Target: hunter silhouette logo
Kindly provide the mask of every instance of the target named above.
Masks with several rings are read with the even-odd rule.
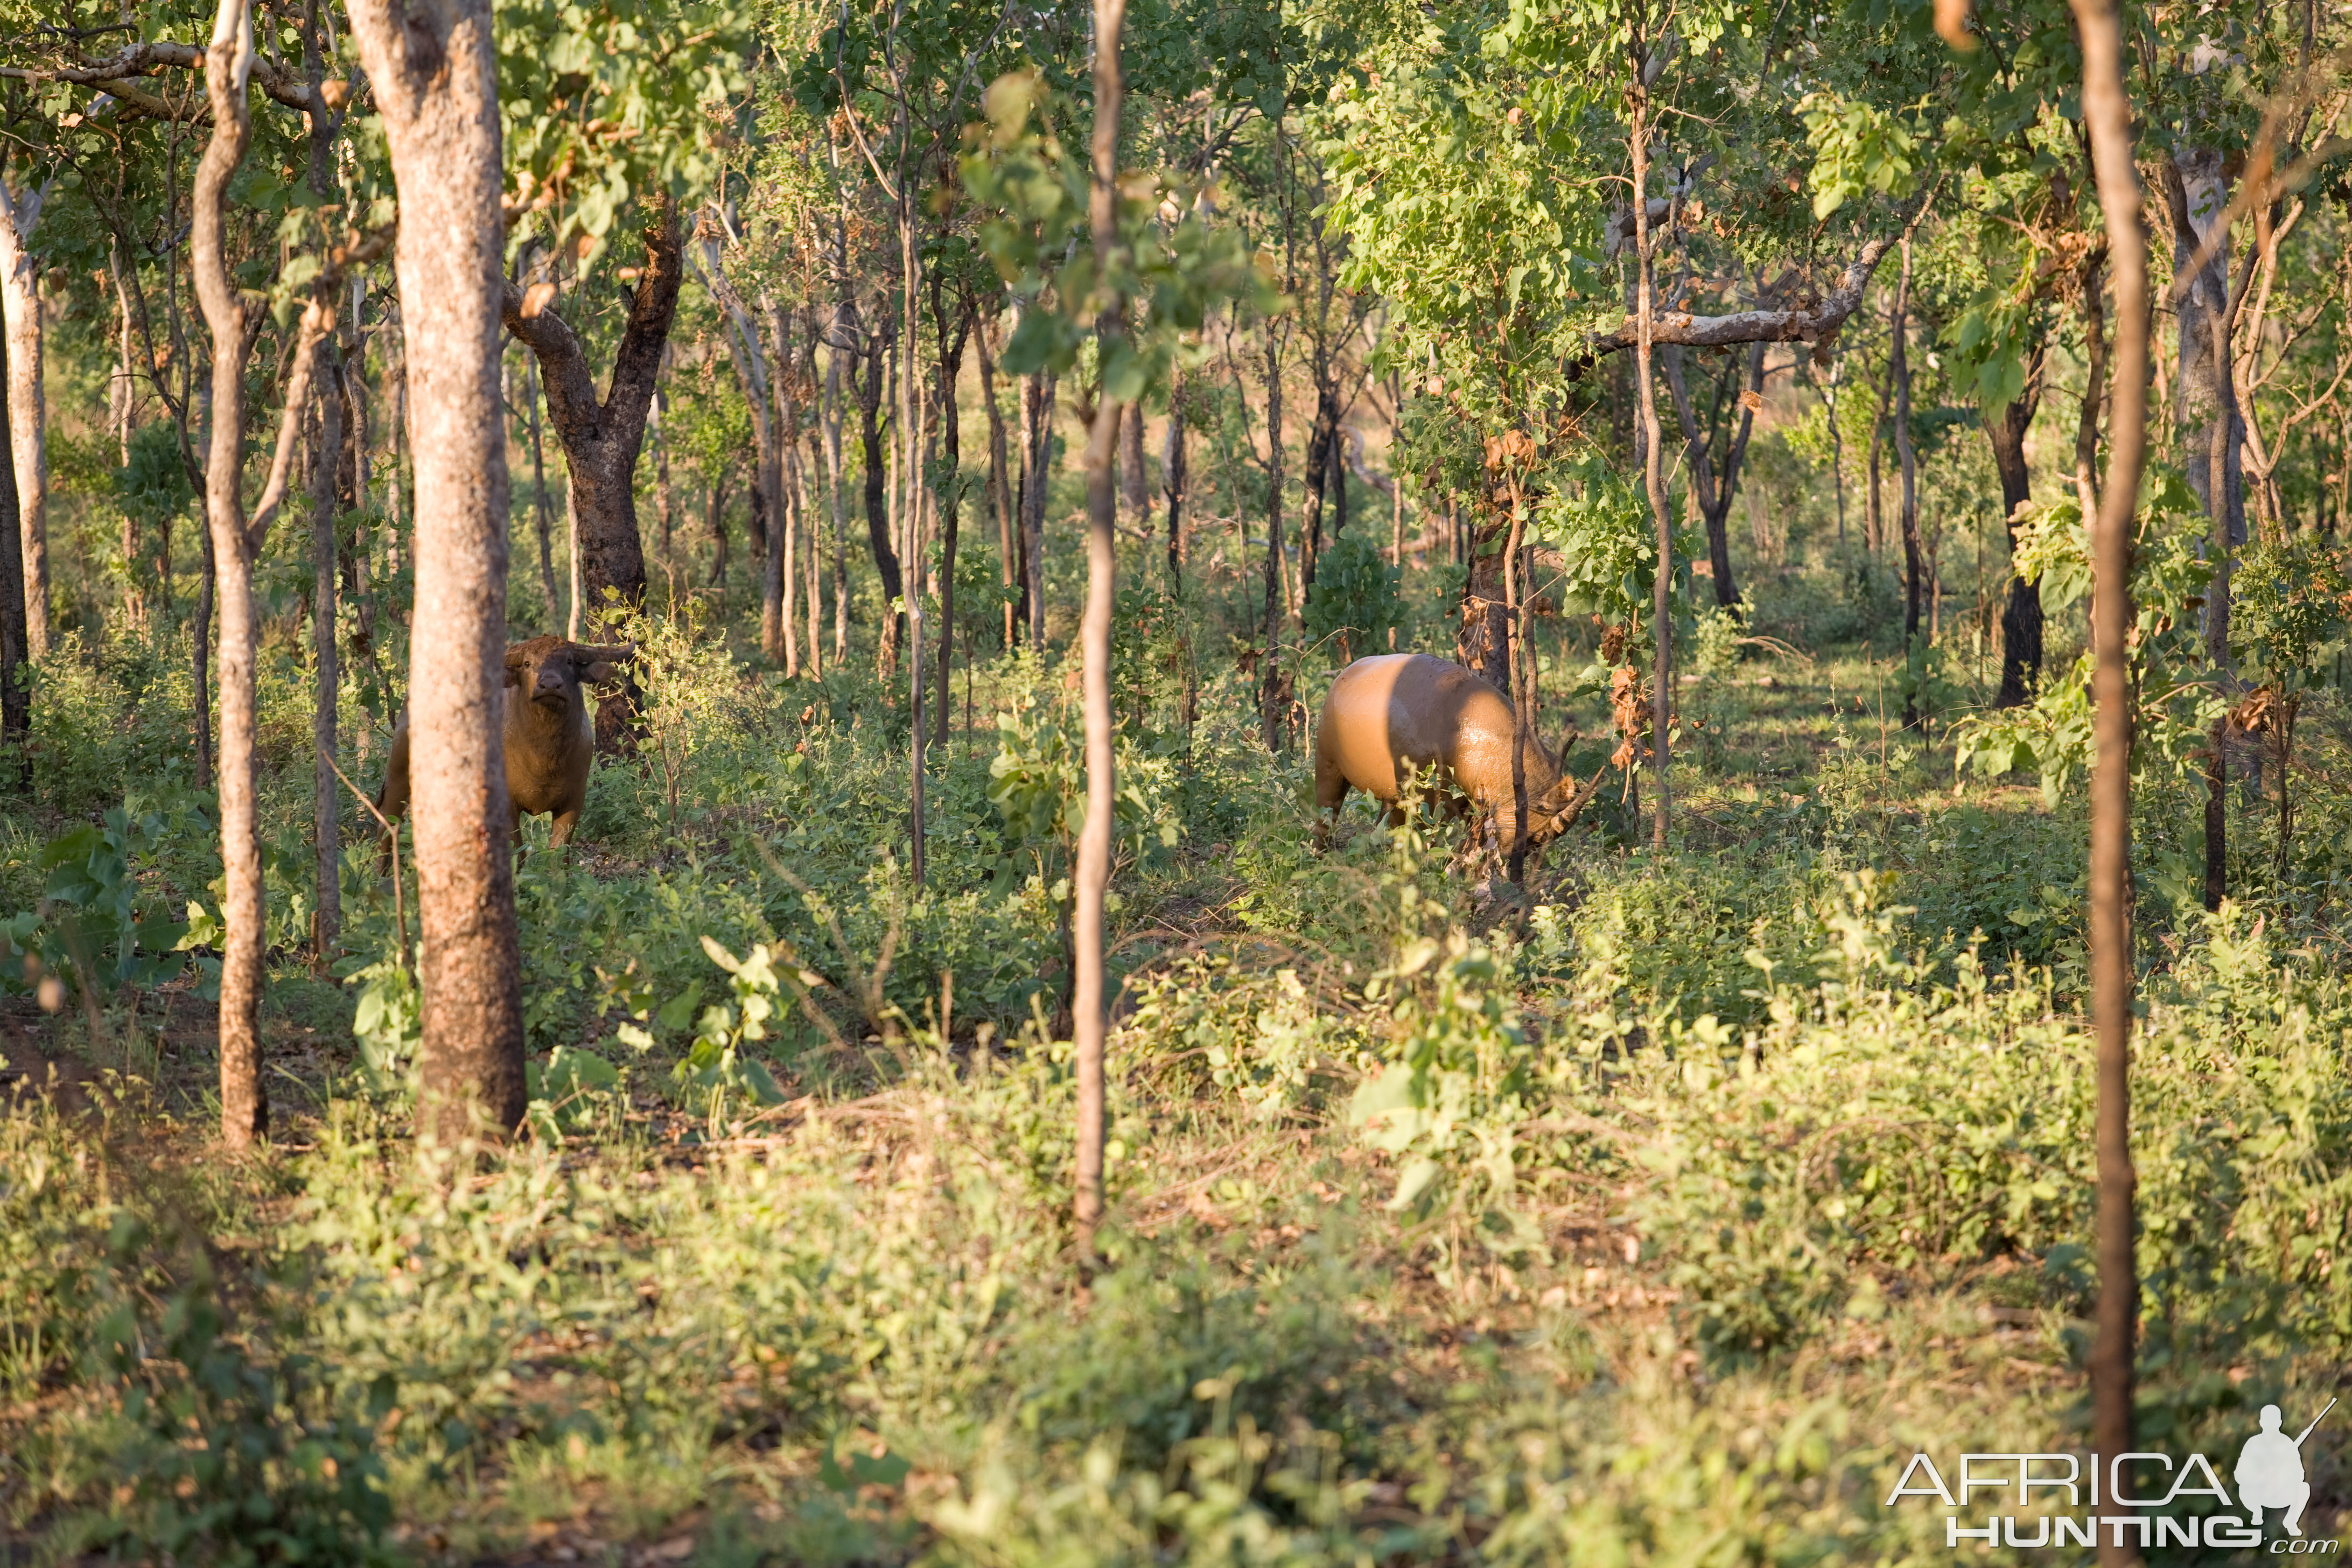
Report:
[[[2304,1469],[2302,1445],[2337,1401],[2333,1399],[2299,1436],[2288,1439],[2282,1430],[2282,1414],[2278,1405],[2266,1404],[2260,1412],[2260,1431],[2247,1440],[2241,1452],[2233,1474],[2251,1526],[2259,1530],[2266,1509],[2284,1509],[2282,1522],[2290,1536],[2301,1537],[2300,1520],[2311,1492]]]
[[[2305,1466],[2305,1444],[2338,1401],[2332,1399],[2299,1434],[2287,1435],[2279,1405],[2262,1406],[2258,1430],[2243,1442],[2231,1472],[2236,1497],[2206,1455],[2192,1452],[2182,1458],[2146,1451],[2112,1455],[2065,1453],[1965,1453],[1949,1483],[1927,1453],[1915,1453],[1885,1500],[1889,1508],[1910,1497],[1935,1499],[1946,1508],[1946,1545],[1954,1548],[1979,1542],[1987,1549],[2090,1548],[2107,1544],[2146,1552],[2168,1547],[2242,1549],[2263,1547],[2265,1515],[2274,1515],[2284,1535],[2268,1542],[2268,1553],[2277,1555],[2333,1554],[2341,1549],[2336,1539],[2305,1540],[2300,1522],[2313,1493]],[[1999,1511],[1977,1523],[1968,1518],[1989,1490]]]

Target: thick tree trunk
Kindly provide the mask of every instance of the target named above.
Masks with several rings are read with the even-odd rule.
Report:
[[[1104,1199],[1106,993],[1103,921],[1114,829],[1115,793],[1110,654],[1116,560],[1112,458],[1124,408],[1107,395],[1100,400],[1089,434],[1086,461],[1088,505],[1088,592],[1081,632],[1088,805],[1078,844],[1075,897],[1074,1059],[1077,1105],[1075,1221],[1080,1266],[1090,1266]],[[1116,255],[1117,148],[1122,89],[1120,47],[1126,0],[1094,0],[1096,50],[1090,214],[1096,255],[1108,259]],[[1105,357],[1125,331],[1122,303],[1115,295],[1097,325]]]
[[[667,196],[649,202],[643,238],[645,259],[632,297],[605,398],[598,400],[583,343],[551,304],[528,314],[526,295],[517,285],[501,279],[497,302],[506,331],[530,348],[539,360],[552,426],[564,452],[578,527],[577,568],[588,621],[601,626],[610,589],[625,609],[642,605],[646,584],[644,552],[635,508],[634,479],[683,274],[680,217]]]
[[[2001,487],[2013,563],[2017,542],[2017,509],[2030,500],[2030,474],[2024,447],[2042,388],[2045,345],[2037,342],[2029,360],[2026,383],[2021,395],[1997,412],[1988,410],[1983,420]],[[2043,620],[2038,584],[2024,580],[2011,566],[2002,616],[2002,670],[1995,707],[2014,707],[2030,700],[2040,683],[2043,654]],[[2084,400],[2095,437],[2097,395],[2095,379]]]
[[[411,679],[411,769],[422,942],[423,1034],[419,1140],[446,1146],[478,1133],[509,1133],[525,1111],[524,1058],[508,802],[502,754],[508,484],[498,400],[501,294],[500,134],[489,0],[350,0],[351,26],[385,127],[402,215],[397,271],[415,423],[415,604]],[[641,280],[615,378],[615,405],[625,384],[637,407],[620,423],[640,426],[661,343],[638,324],[657,305],[663,329],[677,289],[675,250]],[[598,492],[629,525],[628,538],[601,538],[596,559],[601,583],[622,587],[635,543],[633,512],[625,511],[627,465],[599,466],[596,482],[622,481],[622,500]],[[556,425],[588,421],[584,365],[560,352],[547,367]],[[600,457],[635,456],[637,431],[603,429]]]
[[[0,310],[4,310],[11,384],[8,398],[12,446],[21,511],[20,539],[26,582],[26,606],[29,657],[45,658],[50,645],[47,537],[47,469],[45,425],[44,338],[39,295],[39,262],[29,247],[48,189],[13,191],[0,184]]]
[[[222,0],[205,59],[205,79],[214,128],[192,190],[191,268],[195,294],[212,338],[210,427],[205,475],[207,530],[215,560],[222,643],[219,650],[220,760],[217,796],[224,868],[222,966],[219,989],[218,1043],[223,1140],[231,1150],[242,1150],[268,1135],[268,1106],[259,1058],[265,893],[255,796],[255,631],[251,590],[252,546],[241,494],[245,423],[242,381],[250,347],[247,315],[228,270],[224,240],[228,188],[250,141],[247,83],[254,58],[252,26],[242,0]],[[27,608],[35,585],[27,570]]]
[[[2093,536],[2095,737],[2090,853],[2090,935],[2096,1058],[2095,1144],[2097,1174],[2095,1236],[2099,1287],[2090,1361],[2092,1448],[2111,1457],[2132,1451],[2137,1285],[2136,1254],[2136,1180],[2128,1136],[2133,974],[2129,857],[2131,721],[2126,637],[2134,616],[2128,590],[2133,524],[2143,454],[2149,304],[2130,110],[2123,86],[2120,29],[2113,0],[2074,0],[2084,58],[2083,120],[2089,131],[2117,293],[2110,464]],[[2105,1568],[2126,1568],[2138,1558],[2118,1530],[2101,1539],[2099,1557]]]

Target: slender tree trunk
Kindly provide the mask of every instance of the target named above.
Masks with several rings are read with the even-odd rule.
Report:
[[[833,655],[837,663],[845,657],[847,614],[846,525],[843,490],[841,363],[843,351],[835,341],[829,338],[823,407],[821,419],[833,540],[834,636]]]
[[[877,646],[877,673],[886,683],[896,674],[899,645],[904,583],[895,545],[887,489],[889,471],[882,440],[881,413],[886,388],[886,361],[891,357],[893,334],[874,333],[858,388],[864,472],[864,498],[870,551],[882,584],[884,609]]]
[[[996,395],[996,367],[992,340],[997,326],[990,312],[980,321],[977,341],[983,407],[989,422],[989,496],[996,518],[1001,581],[1006,592],[1003,607],[1003,646],[1008,652],[1015,646],[1017,625],[1016,553],[1013,537],[1017,525],[1011,487],[1006,426]]]
[[[1266,328],[1266,387],[1268,443],[1267,537],[1263,620],[1264,647],[1259,666],[1263,738],[1270,752],[1280,751],[1286,716],[1281,710],[1281,602],[1286,569],[1283,532],[1284,425],[1279,336],[1270,321]]]
[[[762,568],[762,645],[771,663],[781,663],[787,679],[797,679],[799,659],[792,589],[794,584],[795,508],[793,489],[786,484],[784,456],[788,433],[798,421],[789,384],[793,352],[790,321],[771,292],[762,291],[761,310],[769,339],[767,346],[772,375],[770,388],[773,400],[768,464],[772,497],[769,510],[774,526]]]
[[[724,514],[725,494],[725,473],[723,468],[718,479],[709,486],[707,492],[706,522],[714,547],[709,581],[713,587],[724,588],[728,563],[729,542]]]
[[[340,876],[340,782],[333,768],[337,747],[340,669],[336,635],[339,620],[336,580],[339,510],[336,479],[342,442],[339,354],[331,336],[320,342],[317,432],[311,475],[314,663],[317,687],[313,719],[315,873],[316,877],[315,954],[323,965],[338,944],[341,926]]]
[[[12,386],[9,391],[12,443],[21,509],[20,531],[25,574],[28,648],[33,659],[46,658],[50,647],[47,519],[48,479],[45,433],[44,337],[39,294],[39,261],[29,248],[48,188],[16,191],[0,184],[0,308],[4,308]]]
[[[1149,531],[1152,502],[1147,478],[1144,422],[1139,405],[1134,405],[1120,425],[1122,458],[1120,468],[1123,504],[1138,526]]]
[[[191,660],[194,708],[195,786],[200,793],[214,788],[215,779],[211,694],[213,679],[211,640],[216,597],[217,563],[211,530],[207,526],[197,530],[199,544],[199,581],[193,616]]]
[[[1653,598],[1653,766],[1654,784],[1653,847],[1661,853],[1667,847],[1670,818],[1670,730],[1673,681],[1671,611],[1672,523],[1662,474],[1662,437],[1654,382],[1654,269],[1650,246],[1647,189],[1650,112],[1648,90],[1643,79],[1650,51],[1637,39],[1633,49],[1629,143],[1631,153],[1637,287],[1636,344],[1637,416],[1643,426],[1644,487],[1654,521],[1656,543]]]
[[[2029,359],[2025,386],[2020,395],[1999,411],[1985,410],[1984,424],[2001,486],[2012,563],[2002,616],[2002,672],[1995,707],[2014,707],[2028,701],[2040,684],[2043,653],[2043,619],[2038,586],[2015,572],[2018,509],[2030,500],[2030,474],[2024,443],[2037,412],[2042,386],[2045,344],[2037,342]],[[2091,384],[2084,403],[2095,443],[2098,401],[2097,367],[2103,352],[2095,347]],[[2078,449],[2078,461],[2089,460]]]
[[[1732,437],[1720,461],[1720,470],[1698,426],[1685,380],[1682,349],[1668,345],[1660,355],[1685,443],[1685,462],[1707,539],[1717,605],[1728,608],[1740,602],[1728,553],[1727,518],[1752,426],[1752,406],[1744,397]],[[1764,342],[1750,344],[1747,377],[1748,393],[1760,403],[1764,374]]]
[[[1881,382],[1866,462],[1864,520],[1864,549],[1874,555],[1883,551],[1887,540],[1883,509],[1881,456],[1884,434],[1894,391],[1894,367],[1891,354],[1885,374]]]
[[[1163,441],[1162,482],[1167,518],[1167,564],[1171,594],[1181,594],[1182,586],[1183,546],[1182,514],[1187,485],[1187,447],[1183,404],[1185,383],[1181,369],[1171,378],[1169,416]]]
[[[1045,644],[1045,623],[1044,522],[1050,479],[1057,378],[1041,374],[1025,377],[1023,391],[1023,465],[1021,479],[1021,616],[1027,625],[1031,647],[1042,654]]]
[[[1891,372],[1895,392],[1895,435],[1902,486],[1899,521],[1905,558],[1905,642],[1906,661],[1920,633],[1923,563],[1917,510],[1916,454],[1910,433],[1910,380],[1907,357],[1907,310],[1911,258],[1908,232],[1903,240],[1903,263],[1892,327]],[[1917,728],[1919,717],[1915,695],[1906,699],[1904,722],[1906,728]]]
[[[217,800],[225,877],[218,1030],[224,1142],[239,1151],[268,1135],[268,1108],[259,1056],[265,893],[255,797],[255,630],[251,595],[252,551],[241,491],[244,437],[243,379],[249,344],[247,315],[228,271],[224,235],[228,190],[251,136],[247,84],[254,58],[253,31],[243,0],[222,0],[205,59],[205,80],[214,129],[194,180],[190,262],[194,289],[212,339],[210,419],[205,506],[219,597],[221,750]],[[26,588],[29,621],[35,586],[29,559]]]
[[[1115,794],[1110,649],[1116,566],[1113,454],[1124,409],[1107,395],[1098,401],[1086,454],[1088,507],[1088,592],[1081,632],[1088,805],[1078,842],[1075,920],[1076,981],[1073,1005],[1077,1108],[1076,1231],[1081,1267],[1091,1266],[1104,1194],[1106,995],[1103,920],[1114,828]],[[1096,256],[1108,259],[1117,255],[1117,151],[1122,89],[1120,50],[1126,0],[1094,0],[1096,52],[1090,214]],[[1097,324],[1105,361],[1125,331],[1123,302],[1115,295]]]
[[[938,427],[940,463],[947,477],[941,515],[939,586],[940,618],[936,664],[935,743],[943,749],[947,746],[951,709],[951,658],[957,622],[954,592],[961,505],[960,415],[956,395],[964,348],[973,323],[974,312],[959,308],[952,333],[945,315],[940,274],[934,272],[930,279],[933,322],[939,351],[937,383]]]
[[[0,774],[20,790],[31,788],[31,763],[26,749],[29,740],[29,696],[22,680],[28,654],[26,622],[26,602],[13,451],[0,451]],[[5,333],[0,333],[0,402],[7,397]],[[13,424],[0,406],[0,442],[13,443]]]
[[[411,683],[411,771],[422,942],[423,1031],[419,1140],[448,1145],[480,1131],[501,1135],[519,1124],[525,1108],[523,1035],[509,835],[512,822],[502,759],[508,479],[497,404],[502,292],[500,134],[489,0],[430,0],[396,8],[391,0],[349,0],[352,33],[383,118],[403,216],[396,268],[408,361],[415,384],[416,585]]]
[[[1337,390],[1328,384],[1328,367],[1317,364],[1317,405],[1301,469],[1303,486],[1300,565],[1302,594],[1311,592],[1323,543],[1326,487],[1338,423]]]
[[[2122,70],[2120,30],[2114,0],[2074,0],[2084,61],[2083,118],[2089,130],[2116,288],[2116,370],[2108,478],[2103,489],[2093,543],[2095,735],[2090,857],[2093,1008],[2097,1041],[2095,1135],[2097,1173],[2096,1246],[2100,1288],[2090,1361],[2093,1448],[2105,1456],[2125,1455],[2134,1447],[2135,1327],[2138,1310],[2135,1225],[2136,1182],[2128,1137],[2133,973],[2129,856],[2131,720],[2126,636],[2133,619],[2129,590],[2133,521],[2143,455],[2149,310],[2140,200]],[[2105,1568],[2129,1568],[2138,1557],[2119,1530],[2102,1538],[2098,1555]]]
[[[541,396],[536,356],[526,351],[524,355],[532,476],[534,512],[539,563],[548,625],[552,626],[561,602],[551,562],[551,509],[546,481],[541,416]]]
[[[669,584],[672,609],[675,605],[675,505],[669,454],[663,426],[667,397],[658,389],[648,409],[648,438],[654,451],[656,480],[656,488],[659,536],[659,552]]]

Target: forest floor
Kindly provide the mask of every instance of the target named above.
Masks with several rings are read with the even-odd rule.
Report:
[[[1083,1277],[1067,1230],[1072,1091],[1057,1029],[1074,714],[1058,671],[1008,658],[984,668],[980,707],[1008,717],[934,753],[928,887],[904,872],[905,723],[859,673],[793,689],[705,651],[650,645],[646,748],[600,769],[578,856],[530,855],[519,875],[535,1100],[529,1136],[472,1172],[419,1164],[405,1122],[415,1003],[371,850],[346,857],[347,958],[320,972],[300,953],[305,774],[295,745],[269,781],[277,957],[264,1016],[275,1142],[234,1163],[212,1141],[215,1024],[196,971],[43,1012],[28,995],[0,1000],[11,1095],[0,1142],[0,1559],[500,1563],[1894,1562],[1948,1556],[1941,1506],[1887,1497],[1912,1454],[2057,1453],[2084,1446],[2092,1091],[2081,1005],[2081,807],[2023,782],[1956,784],[1946,734],[1903,730],[1894,666],[1861,648],[1748,650],[1686,684],[1672,853],[1618,787],[1513,890],[1457,854],[1454,825],[1392,832],[1358,801],[1328,853],[1317,853],[1302,756],[1268,757],[1234,677],[1211,680],[1189,737],[1147,659],[1124,763],[1107,1268]],[[2248,790],[2237,803],[2242,898],[2214,917],[2141,889],[2142,1447],[2225,1463],[2266,1399],[2307,1421],[2352,1359],[2352,1291],[2332,1264],[2352,1233],[2352,1016],[2334,923],[2337,807],[2315,799],[2284,874],[2261,837],[2273,807]],[[209,902],[188,793],[159,781],[128,803],[166,825],[124,854],[149,908]],[[2189,853],[2194,801],[2160,778],[2144,789],[2137,828],[2147,855]],[[12,898],[37,890],[38,850],[106,802],[12,823]],[[2314,1444],[2308,1532],[2339,1529],[2352,1471]],[[1546,718],[1586,777],[1612,745],[1591,703]]]

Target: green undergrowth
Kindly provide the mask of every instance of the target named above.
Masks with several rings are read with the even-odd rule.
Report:
[[[984,668],[982,721],[933,752],[925,878],[906,853],[903,725],[855,675],[792,686],[653,626],[638,751],[599,768],[579,854],[547,854],[541,825],[517,879],[534,1101],[528,1136],[476,1165],[420,1168],[407,1131],[416,1010],[386,882],[358,837],[344,864],[348,953],[323,976],[299,952],[304,781],[290,749],[269,773],[277,1013],[321,1035],[274,1149],[234,1164],[208,1143],[207,1048],[176,1030],[205,973],[137,969],[172,917],[180,955],[202,961],[214,909],[201,798],[163,778],[106,834],[16,819],[6,875],[28,922],[12,940],[84,982],[66,932],[104,913],[121,945],[44,1037],[89,1068],[71,1094],[18,1096],[0,1125],[0,1538],[38,1561],[311,1562],[1885,1563],[1944,1558],[1940,1515],[1882,1503],[1908,1454],[2045,1450],[2082,1444],[2091,1275],[2091,1055],[2082,1016],[2081,818],[2030,788],[1955,790],[1945,752],[1849,725],[1786,772],[1690,770],[1676,850],[1628,849],[1608,825],[1554,847],[1517,895],[1431,820],[1390,830],[1359,805],[1318,854],[1306,763],[1264,752],[1240,678],[1210,677],[1188,732],[1168,691],[1122,742],[1106,1270],[1080,1277],[1067,1218],[1075,1105],[1063,1005],[1069,851],[1079,803],[1073,697],[1057,668],[1004,658]],[[2259,837],[2270,802],[2239,800],[2243,899],[2208,917],[2164,882],[2179,803],[2144,804],[2135,1119],[2144,1286],[2139,1435],[2149,1448],[2228,1450],[2265,1399],[2316,1407],[2352,1356],[2352,1295],[2335,1270],[2352,1225],[2352,1009],[2332,928],[2338,805],[2313,799],[2284,871]],[[1729,685],[1706,699],[1750,732],[1782,721]],[[2333,1518],[2346,1479],[2315,1452],[2315,1518]],[[149,1056],[98,1048],[142,1028]]]

